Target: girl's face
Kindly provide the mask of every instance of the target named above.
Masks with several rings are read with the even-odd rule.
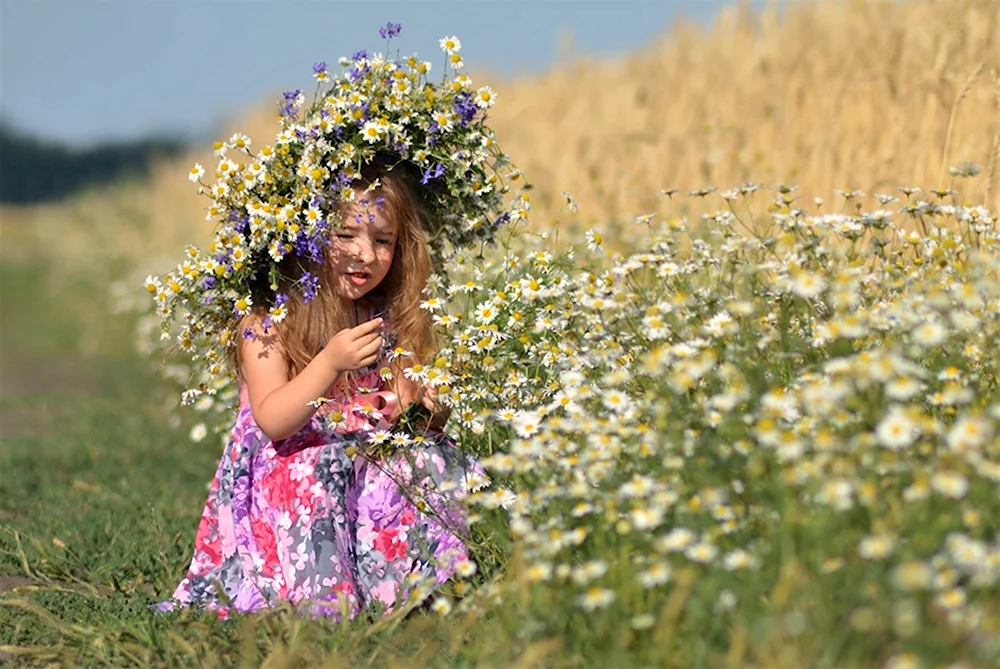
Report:
[[[330,261],[332,265],[335,292],[344,299],[358,300],[378,286],[388,273],[393,260],[397,233],[397,222],[386,215],[386,207],[376,205],[377,192],[359,193],[356,199],[345,209],[343,225],[334,229],[330,250]]]

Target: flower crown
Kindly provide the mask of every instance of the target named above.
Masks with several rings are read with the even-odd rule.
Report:
[[[181,349],[191,354],[201,370],[214,377],[226,370],[225,349],[236,344],[231,335],[233,319],[251,313],[256,299],[269,309],[266,324],[279,322],[286,316],[288,295],[279,292],[292,259],[322,263],[332,226],[339,225],[338,209],[356,198],[354,186],[364,166],[378,162],[388,169],[403,168],[419,179],[419,197],[427,213],[424,223],[432,259],[439,270],[456,250],[491,244],[499,227],[525,219],[530,206],[527,191],[511,198],[509,184],[522,176],[496,144],[494,134],[484,121],[497,96],[487,85],[474,90],[470,77],[456,72],[463,67],[458,37],[439,40],[453,74],[436,84],[428,80],[432,65],[413,56],[397,61],[359,51],[351,59],[341,58],[342,74],[334,77],[323,62],[312,66],[318,89],[309,108],[301,89],[284,93],[279,112],[281,130],[274,143],[252,153],[250,138],[237,132],[227,142],[215,142],[216,183],[204,183],[205,168],[196,163],[188,176],[211,201],[206,219],[218,223],[207,255],[189,245],[186,259],[171,273],[145,280],[160,315],[164,339],[172,337],[171,326],[183,313],[184,324],[176,339]],[[295,279],[294,286],[308,302],[318,288],[318,278],[308,272]],[[401,25],[390,23],[379,31],[386,42],[400,33]],[[262,298],[260,285],[269,286]]]

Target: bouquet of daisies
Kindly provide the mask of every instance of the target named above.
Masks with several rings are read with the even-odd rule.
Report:
[[[179,347],[191,355],[198,387],[184,392],[185,403],[205,392],[214,393],[235,375],[226,352],[235,345],[232,323],[255,306],[267,308],[270,323],[284,319],[288,296],[278,292],[291,258],[321,262],[341,204],[352,201],[356,193],[351,186],[364,165],[378,158],[402,169],[419,171],[422,203],[428,213],[426,231],[433,260],[439,269],[455,250],[491,244],[499,228],[526,218],[530,206],[527,192],[511,195],[511,184],[521,176],[498,147],[485,119],[497,96],[487,85],[474,89],[470,77],[457,71],[463,67],[460,41],[452,36],[439,41],[446,56],[446,72],[436,84],[429,79],[433,65],[414,56],[397,60],[360,51],[340,61],[341,73],[335,76],[323,62],[312,66],[318,89],[308,107],[302,90],[285,92],[279,106],[280,131],[274,142],[253,152],[250,138],[240,133],[215,144],[214,182],[206,182],[208,171],[196,163],[189,176],[210,199],[207,218],[216,223],[214,238],[207,251],[188,246],[183,262],[163,277],[148,276],[145,286],[154,299],[164,338],[175,338]],[[307,274],[294,283],[306,300],[316,293],[318,278]],[[400,25],[391,23],[379,31],[386,42],[400,33]]]

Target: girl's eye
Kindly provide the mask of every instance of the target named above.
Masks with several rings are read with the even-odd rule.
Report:
[[[337,235],[336,233],[336,237],[340,239],[353,239],[353,236],[349,234],[342,233],[338,233]]]
[[[384,245],[390,245],[392,242],[392,240],[382,239],[381,240],[377,240],[377,243]]]

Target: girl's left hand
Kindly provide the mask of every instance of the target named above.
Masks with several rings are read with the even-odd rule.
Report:
[[[411,404],[418,402],[428,409],[432,415],[427,427],[434,429],[440,429],[446,424],[450,414],[450,409],[437,403],[437,390],[433,387],[421,385],[411,381],[402,379],[396,391],[398,399],[397,406],[391,415],[386,418],[392,423],[396,423]]]

